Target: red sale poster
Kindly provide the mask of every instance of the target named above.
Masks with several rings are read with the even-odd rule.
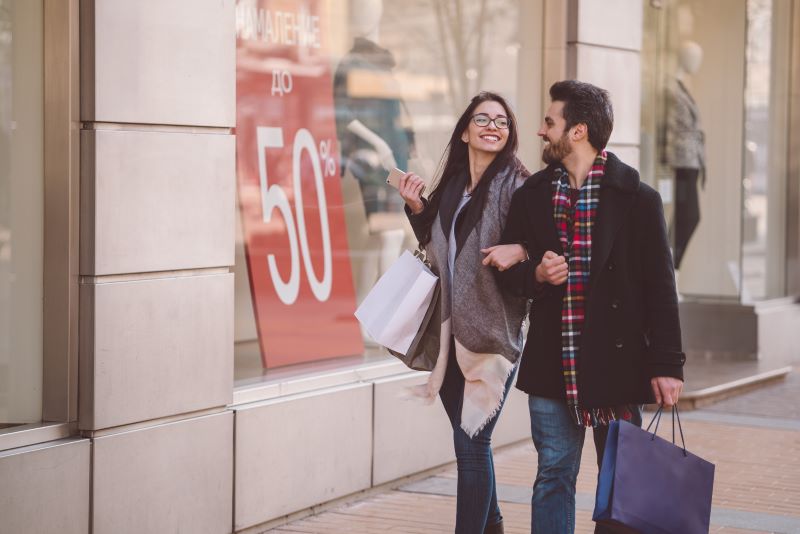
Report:
[[[327,2],[317,1],[240,0],[237,4],[237,180],[250,284],[264,368],[363,353],[363,342],[358,324],[353,314],[356,307],[343,206],[337,145],[330,56],[325,28]]]

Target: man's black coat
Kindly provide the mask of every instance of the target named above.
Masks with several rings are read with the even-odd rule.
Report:
[[[593,229],[589,287],[578,364],[579,403],[585,408],[610,407],[625,404],[654,402],[649,378],[663,376],[683,379],[685,357],[682,351],[676,289],[661,199],[653,189],[640,181],[638,173],[609,152],[605,172],[601,182],[600,202]],[[561,308],[566,286],[537,285],[534,272],[546,250],[564,254],[553,218],[552,193],[553,165],[533,175],[513,196],[502,243],[524,243],[531,259],[496,274],[504,290],[531,298],[530,326],[516,386],[531,395],[553,398],[566,398],[561,359]]]

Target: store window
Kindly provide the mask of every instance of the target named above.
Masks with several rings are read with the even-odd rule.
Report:
[[[743,188],[742,279],[742,299],[746,302],[786,296],[786,249],[788,173],[788,151],[791,31],[791,0],[749,0],[747,5],[748,31],[746,62],[747,74],[745,94],[745,161]]]
[[[42,2],[30,0],[0,0],[0,429],[40,421],[42,417],[42,323],[43,277],[43,62]]]
[[[261,377],[271,368],[330,359],[328,366],[387,357],[362,331],[352,313],[379,276],[404,249],[416,246],[398,193],[384,182],[391,167],[412,170],[432,180],[453,125],[470,98],[480,90],[498,91],[509,99],[529,132],[538,124],[541,44],[527,45],[525,32],[541,20],[542,2],[511,0],[419,0],[399,2],[378,0],[304,1],[238,0],[237,5],[237,167],[240,215],[236,265],[236,376],[238,385]],[[537,158],[525,162],[535,168]]]
[[[684,298],[708,298],[747,302],[786,295],[786,223],[788,96],[790,0],[676,0],[668,2],[645,1],[643,57],[642,177],[661,191],[669,224],[679,291]]]

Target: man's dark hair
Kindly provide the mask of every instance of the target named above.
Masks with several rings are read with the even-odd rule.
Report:
[[[564,101],[563,116],[566,122],[565,131],[580,123],[587,124],[589,142],[598,151],[605,149],[613,128],[613,110],[609,95],[607,91],[591,84],[574,80],[565,80],[553,84],[549,90],[551,101]]]

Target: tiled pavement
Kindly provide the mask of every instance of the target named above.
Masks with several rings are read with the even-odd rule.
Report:
[[[786,380],[718,403],[702,410],[686,413],[683,417],[688,449],[716,464],[711,532],[738,533],[800,533],[800,369],[796,367]],[[399,533],[449,533],[453,531],[456,467],[451,466],[436,476],[273,529],[273,533],[372,533],[385,531]],[[524,442],[495,452],[498,489],[507,533],[529,533],[530,486],[537,465],[532,444]],[[591,437],[587,435],[578,485],[577,533],[593,533],[591,514],[597,469]]]

